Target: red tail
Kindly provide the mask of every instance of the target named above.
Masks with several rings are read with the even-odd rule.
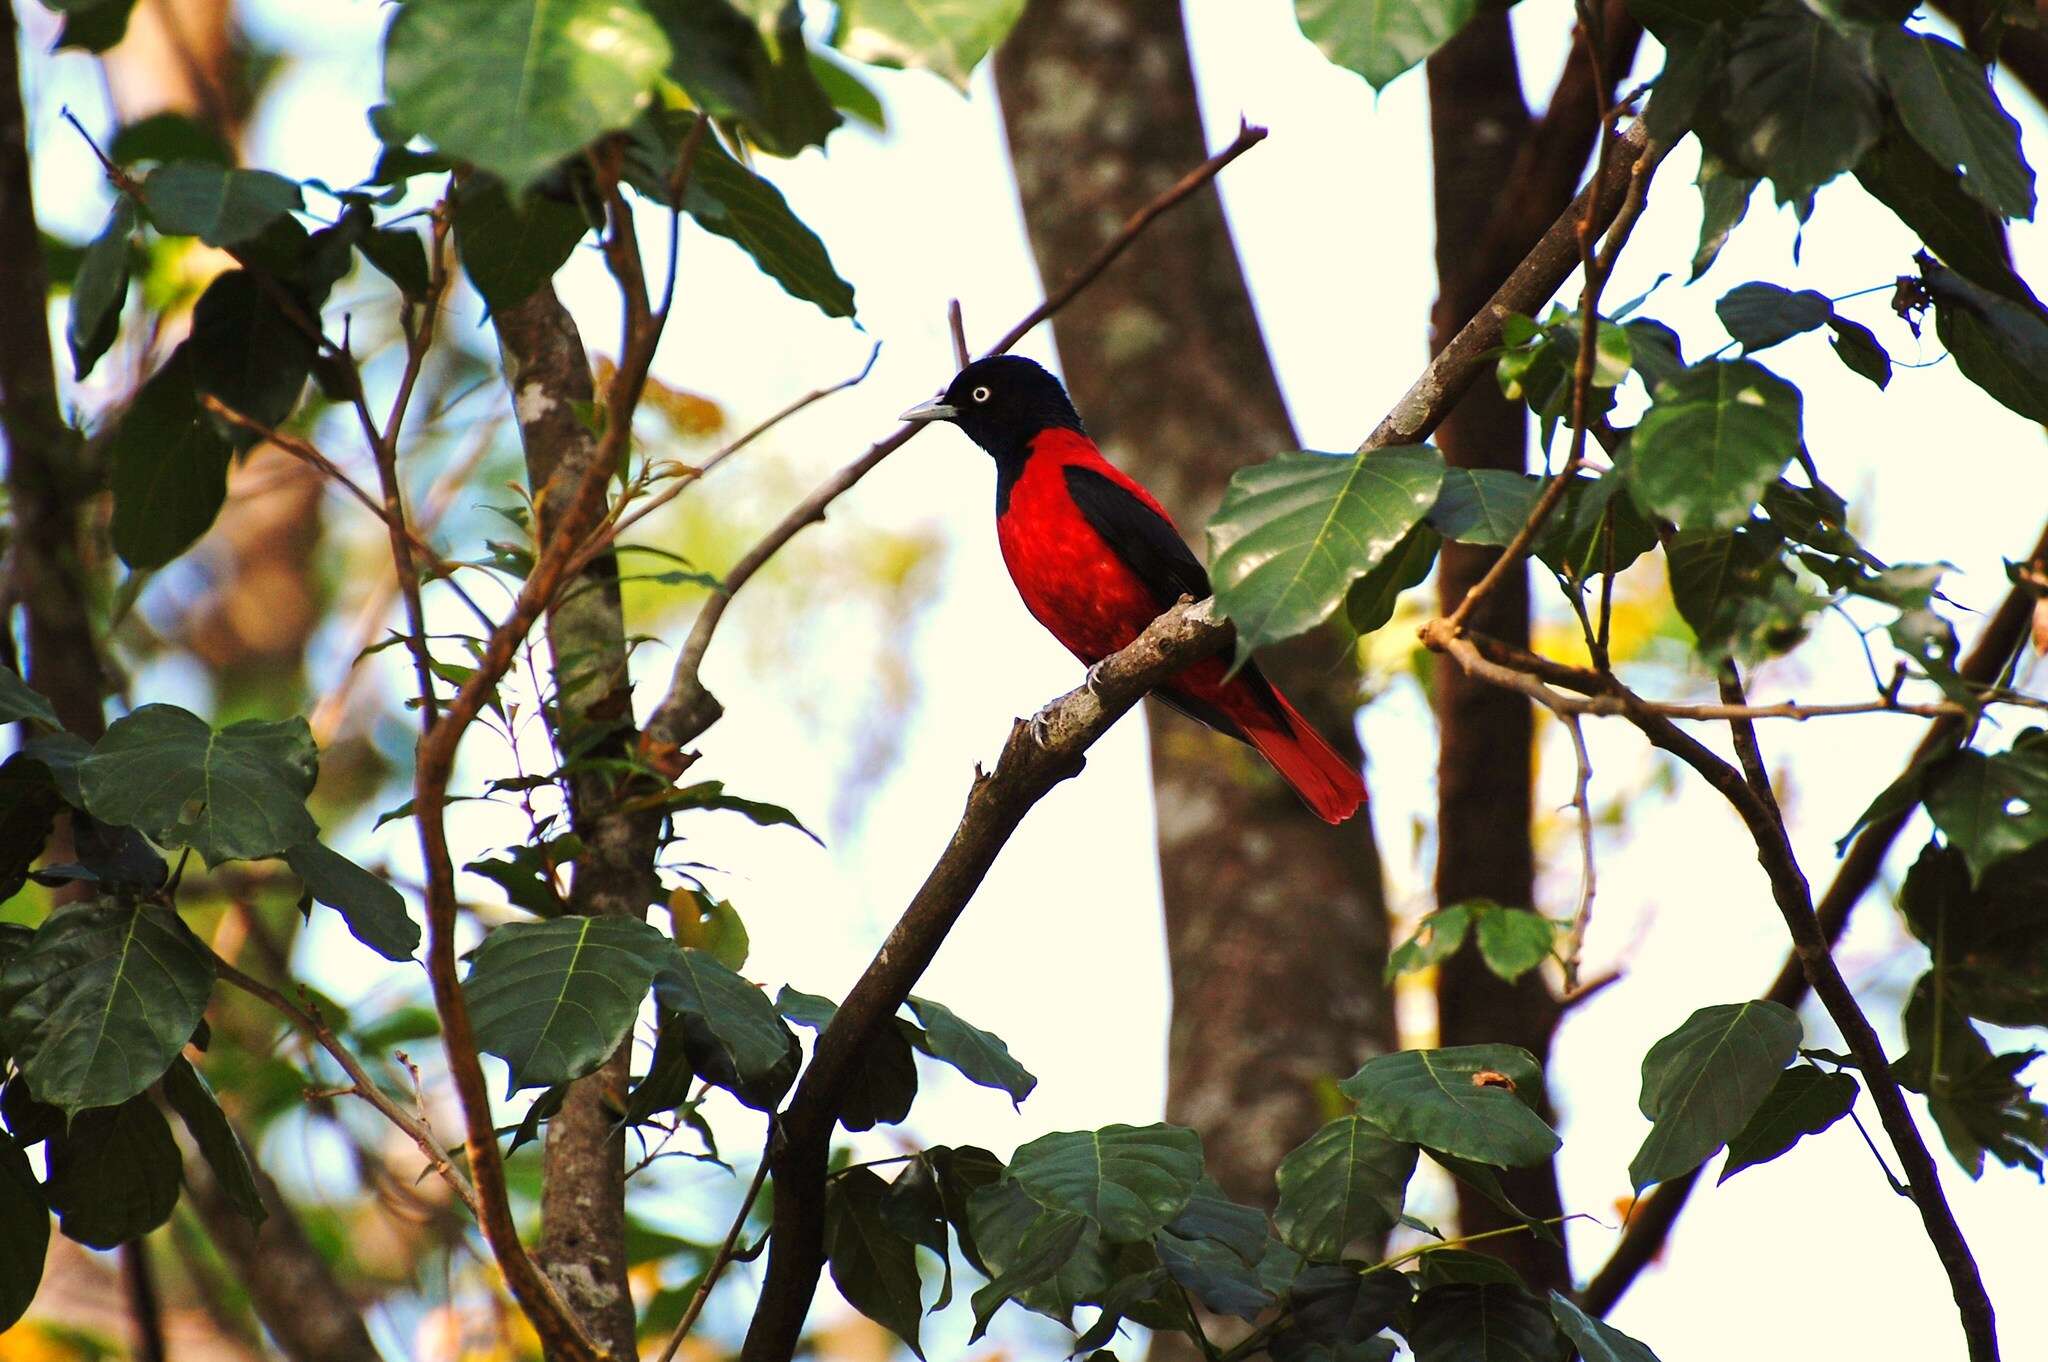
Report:
[[[1274,694],[1289,722],[1289,732],[1273,726],[1271,716],[1258,701],[1232,708],[1232,714],[1253,744],[1316,815],[1331,824],[1338,824],[1352,816],[1368,797],[1361,773],[1337,753],[1276,690]]]

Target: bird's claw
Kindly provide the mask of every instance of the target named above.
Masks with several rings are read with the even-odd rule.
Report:
[[[1046,710],[1041,710],[1032,716],[1028,723],[1029,732],[1034,743],[1040,750],[1048,750],[1051,745],[1050,716]]]
[[[1099,688],[1101,673],[1107,659],[1098,661],[1087,668],[1084,677],[1084,687],[1089,694],[1100,702],[1102,698]]]

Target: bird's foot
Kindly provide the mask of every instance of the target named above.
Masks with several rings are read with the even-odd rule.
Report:
[[[1101,659],[1087,668],[1084,678],[1084,687],[1089,694],[1100,702],[1102,698],[1099,688],[1100,675],[1107,659]]]
[[[1051,727],[1050,706],[1034,714],[1028,722],[1029,731],[1034,744],[1043,751],[1051,747]]]

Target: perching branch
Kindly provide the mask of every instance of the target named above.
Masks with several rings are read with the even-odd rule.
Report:
[[[1087,748],[1154,686],[1228,645],[1234,630],[1210,614],[1209,603],[1183,599],[1094,672],[1093,690],[1084,685],[1048,705],[1031,722],[1016,721],[993,772],[976,775],[962,819],[936,864],[816,1043],[814,1055],[780,1119],[764,1156],[774,1167],[774,1215],[765,1283],[742,1352],[743,1362],[788,1362],[796,1346],[824,1263],[824,1200],[830,1136],[866,1044],[893,1017],[929,964],[1007,841],[1030,809],[1056,785],[1080,772]]]
[[[922,422],[903,426],[877,443],[803,499],[740,558],[706,602],[676,660],[668,689],[647,723],[642,740],[647,754],[658,763],[671,758],[721,717],[722,707],[701,682],[701,669],[710,641],[734,595],[801,530],[824,519],[828,507],[889,455],[927,427]],[[1153,221],[1197,192],[1231,163],[1267,137],[1266,129],[1242,123],[1236,139],[1133,214],[1082,268],[1004,335],[985,355],[1003,354],[1035,326],[1056,313],[1103,273]]]

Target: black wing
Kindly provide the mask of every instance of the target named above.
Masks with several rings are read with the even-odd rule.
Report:
[[[1206,571],[1169,521],[1102,473],[1085,467],[1068,466],[1062,470],[1069,493],[1086,521],[1150,590],[1160,611],[1166,610],[1184,593],[1200,600],[1213,593]]]
[[[1127,490],[1099,472],[1070,465],[1062,470],[1069,493],[1086,521],[1150,590],[1160,611],[1168,609],[1183,593],[1200,601],[1214,593],[1205,569],[1170,522]],[[1240,726],[1212,704],[1162,687],[1153,696],[1185,715],[1242,741],[1246,740]],[[1254,664],[1247,664],[1240,674],[1284,725],[1286,717],[1271,700],[1271,689]]]

